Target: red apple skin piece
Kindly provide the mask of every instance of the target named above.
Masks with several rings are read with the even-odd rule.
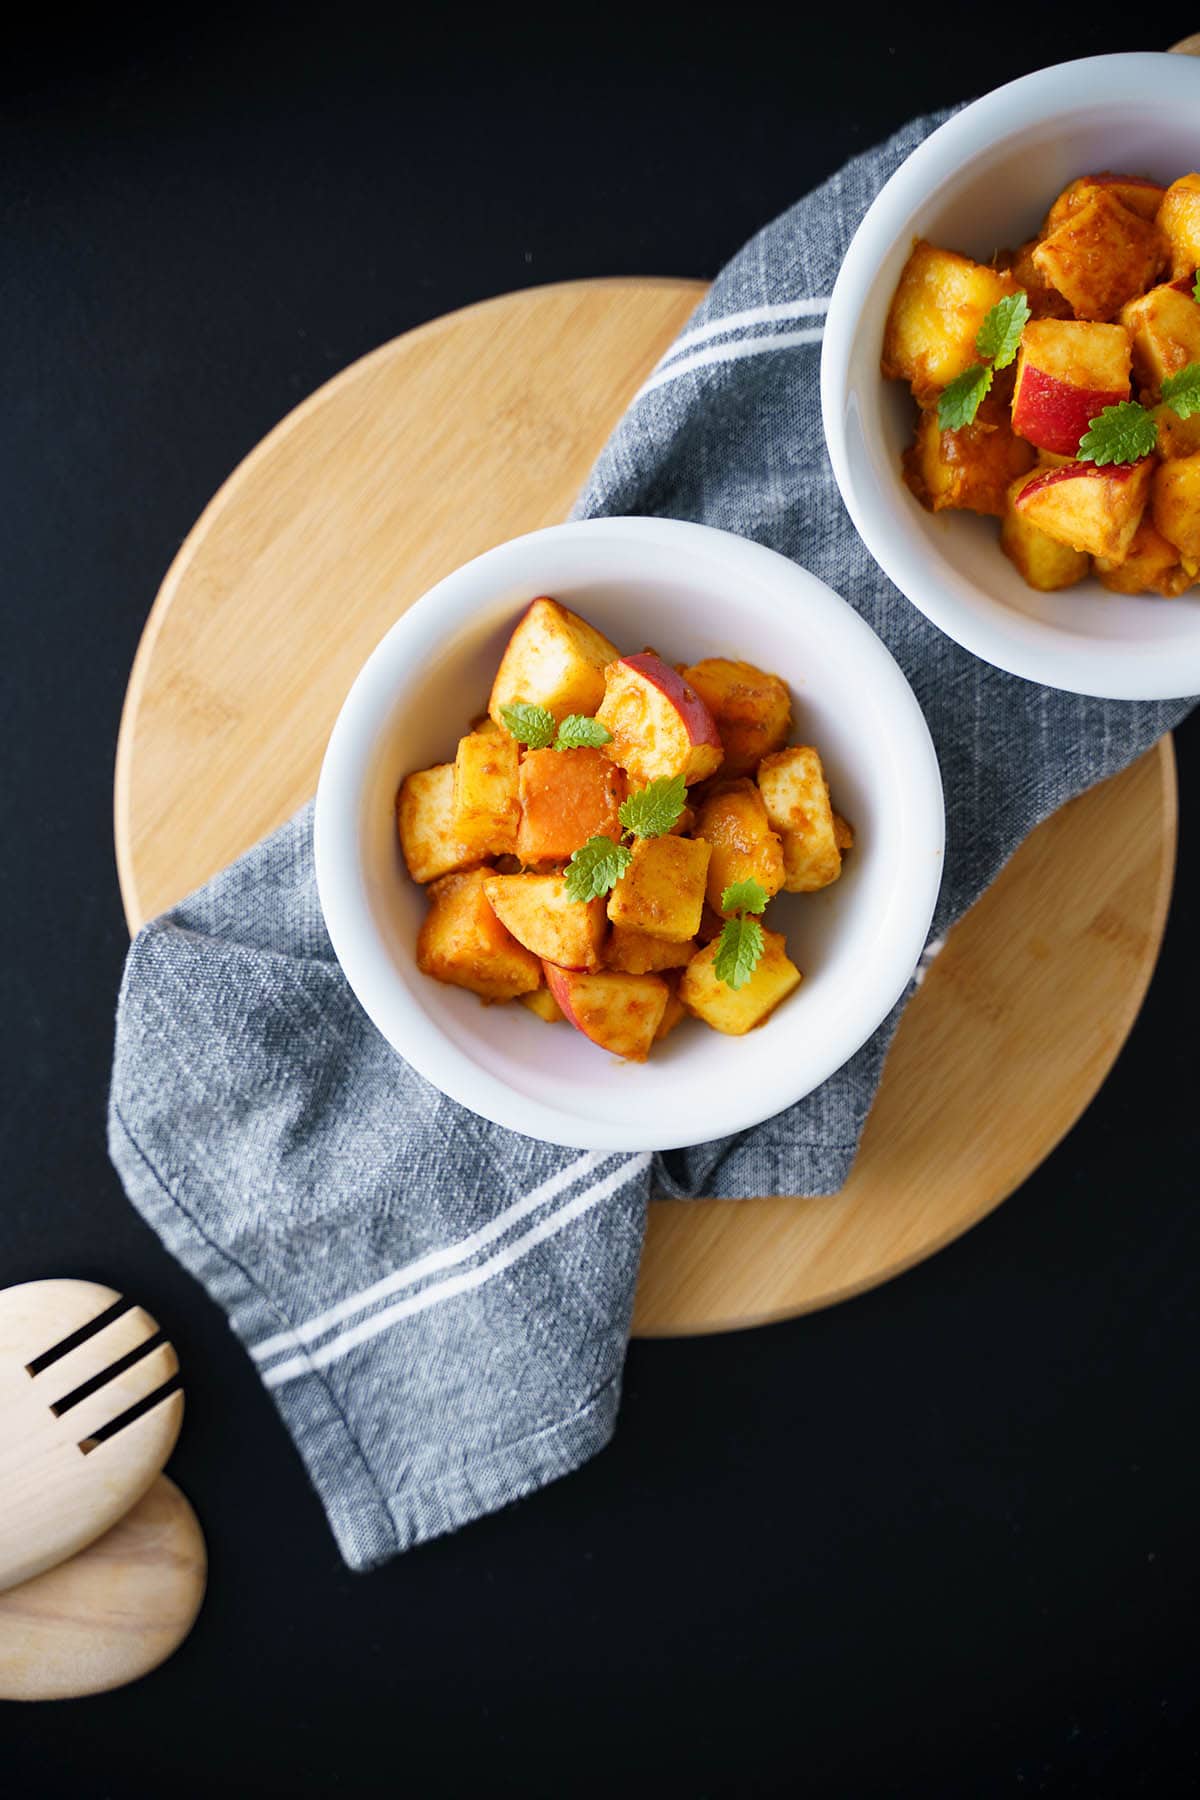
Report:
[[[1024,504],[1034,495],[1065,480],[1094,477],[1123,481],[1128,479],[1140,465],[1136,463],[1100,465],[1092,462],[1072,462],[1044,470],[1031,476],[1025,483],[1018,498],[1018,504]]]
[[[1147,457],[1134,463],[1103,465],[1087,462],[1072,462],[1048,469],[1031,477],[1015,498],[1014,505],[1019,514],[1028,512],[1030,500],[1061,483],[1082,480],[1098,480],[1110,485],[1133,482],[1135,498],[1138,486],[1147,489],[1155,459]],[[1144,508],[1139,506],[1136,514],[1130,514],[1127,528],[1122,528],[1119,534],[1122,541],[1109,544],[1074,542],[1073,547],[1097,555],[1112,555],[1118,559],[1123,556]],[[1049,534],[1064,542],[1071,541],[1050,527]],[[1031,522],[1047,527],[1035,514]]]
[[[708,706],[684,676],[651,650],[619,657],[618,667],[631,671],[663,696],[680,722],[687,747],[687,765],[682,771],[688,784],[707,778],[722,763],[724,752],[719,730]],[[662,773],[655,750],[643,740],[642,730],[622,731],[622,720],[608,704],[613,697],[611,688],[596,715],[613,733],[613,742],[605,748],[607,754],[624,766],[632,782],[643,783]]]
[[[590,974],[565,970],[544,961],[543,966],[547,987],[568,1023],[601,1048],[628,1060],[641,1062],[646,1060],[665,1010],[669,992],[666,982],[658,975],[635,976],[615,973]],[[619,1029],[600,1035],[588,1025],[575,1003],[595,985],[607,986],[617,991],[628,991],[630,1002],[616,1022]]]
[[[711,711],[695,690],[678,671],[653,652],[648,651],[621,657],[621,661],[641,674],[664,694],[682,718],[692,744],[711,746],[722,752],[722,741]]]
[[[1118,390],[1095,390],[1076,387],[1032,365],[1026,365],[1021,372],[1013,399],[1012,421],[1014,433],[1038,447],[1061,455],[1074,457],[1091,421],[1107,406],[1115,405],[1128,398],[1128,387]]]

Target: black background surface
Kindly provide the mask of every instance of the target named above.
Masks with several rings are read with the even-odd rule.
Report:
[[[98,12],[81,31],[62,14],[26,22],[0,62],[0,292],[3,296],[2,700],[4,725],[0,1281],[71,1272],[109,1280],[144,1301],[174,1335],[188,1383],[188,1422],[171,1468],[197,1507],[211,1546],[211,1591],[192,1638],[165,1668],[131,1690],[81,1703],[0,1710],[0,1789],[15,1795],[598,1794],[883,1796],[1184,1793],[1197,1782],[1195,1580],[1198,1565],[1195,956],[1191,918],[1199,894],[1200,730],[1180,732],[1182,846],[1173,915],[1149,1001],[1113,1074],[1082,1122],[1023,1190],[961,1242],[895,1283],[834,1311],[755,1333],[631,1347],[618,1437],[588,1468],[537,1497],[364,1577],[346,1572],[271,1403],[220,1316],[134,1216],[105,1157],[104,1116],[113,1004],[126,942],[111,851],[111,762],[125,679],[155,589],[183,535],[225,474],[285,411],[362,351],[441,312],[507,289],[591,274],[711,275],[760,223],[907,117],[1076,54],[1165,46],[1200,23],[1184,5],[1119,18],[1083,5],[1006,11],[991,50],[946,7],[879,31],[846,7],[803,13],[494,15],[487,27],[446,8],[423,18],[305,5],[138,20]]]

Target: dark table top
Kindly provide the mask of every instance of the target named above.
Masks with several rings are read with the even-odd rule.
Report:
[[[211,1591],[191,1639],[166,1667],[132,1690],[69,1705],[0,1709],[0,1786],[13,1795],[449,1793],[895,1796],[1180,1793],[1196,1780],[1197,1373],[1196,1059],[1185,1020],[1196,1003],[1200,731],[1181,731],[1182,845],[1176,897],[1160,967],[1128,1046],[1088,1114],[1023,1190],[963,1240],[895,1283],[827,1313],[737,1336],[632,1346],[617,1439],[591,1466],[530,1500],[364,1577],[347,1573],[271,1402],[220,1315],[132,1213],[105,1156],[104,1119],[113,1006],[126,941],[111,853],[111,760],[126,676],[155,589],[181,538],[224,475],[285,411],[360,353],[433,315],[506,289],[592,274],[711,275],[758,225],[903,119],[1076,54],[1165,46],[1200,23],[1186,5],[1112,19],[1085,5],[996,14],[993,47],[944,9],[894,11],[894,36],[874,43],[860,14],[560,15],[537,29],[506,12],[481,29],[443,8],[426,19],[304,4],[132,22],[98,12],[81,31],[68,12],[27,20],[0,63],[4,399],[3,888],[0,1281],[77,1272],[127,1289],[169,1326],[186,1370],[189,1414],[172,1469],[198,1509],[211,1547]]]

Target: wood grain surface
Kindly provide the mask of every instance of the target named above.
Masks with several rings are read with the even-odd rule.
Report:
[[[230,477],[192,530],[162,585],[134,663],[118,743],[115,791],[116,855],[130,930],[182,896],[291,814],[312,793],[329,728],[362,661],[397,616],[442,575],[495,543],[565,517],[616,418],[705,291],[699,282],[621,280],[569,283],[496,298],[403,335],[343,372],[282,421]],[[710,1331],[763,1322],[846,1298],[917,1262],[981,1218],[1036,1167],[1095,1094],[1124,1040],[1150,979],[1165,921],[1174,861],[1174,757],[1168,742],[1040,827],[949,941],[901,1025],[853,1175],[838,1197],[653,1204],[633,1327],[643,1336]],[[1112,857],[1112,843],[1137,846],[1130,861]]]
[[[67,1561],[0,1595],[0,1700],[48,1700],[99,1693],[127,1683],[159,1666],[186,1637],[199,1611],[205,1591],[207,1562],[205,1540],[190,1504],[170,1479],[160,1475],[136,1505],[102,1537]]]

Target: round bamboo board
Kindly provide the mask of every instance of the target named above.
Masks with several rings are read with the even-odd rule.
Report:
[[[163,910],[293,813],[313,791],[327,735],[356,670],[396,616],[440,577],[495,543],[565,517],[611,427],[704,292],[702,283],[634,279],[569,283],[502,297],[447,316],[394,340],[341,373],[280,423],[232,474],[186,539],[156,598],[132,671],[118,745],[115,792],[116,856],[130,930]],[[1133,767],[1073,802],[1036,831],[948,941],[900,1026],[852,1176],[837,1197],[653,1204],[633,1325],[640,1336],[718,1331],[782,1318],[857,1294],[921,1260],[982,1218],[1036,1168],[1094,1096],[1122,1045],[1144,995],[1162,938],[1173,873],[1176,817],[1173,752],[1166,740]],[[1111,857],[1113,842],[1132,847],[1127,861]]]

